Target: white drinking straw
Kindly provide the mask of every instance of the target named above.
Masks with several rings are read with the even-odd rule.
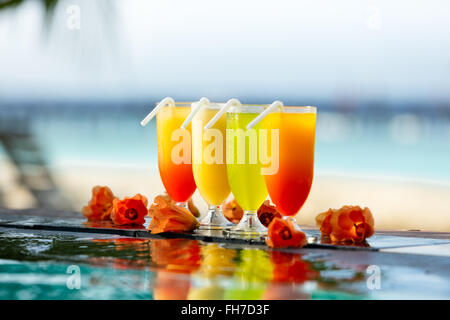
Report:
[[[276,100],[278,101],[275,101],[267,108],[256,117],[247,125],[246,129],[248,130],[255,126],[257,124],[267,115],[276,108],[280,108],[282,111],[284,106],[283,103],[283,102]]]
[[[141,125],[143,126],[147,125],[150,120],[164,107],[167,105],[175,106],[175,100],[170,97],[166,97],[158,103],[158,105],[141,121]]]
[[[210,102],[208,98],[204,97],[203,97],[197,102],[192,103],[191,107],[191,111],[190,113],[181,126],[182,129],[186,129],[186,128],[195,115],[203,106],[208,105],[209,105]]]
[[[229,100],[228,100],[226,104],[217,112],[209,122],[205,125],[204,130],[207,130],[211,128],[220,118],[231,106],[236,105],[234,106],[239,106],[241,105],[240,101],[234,98],[233,98]]]

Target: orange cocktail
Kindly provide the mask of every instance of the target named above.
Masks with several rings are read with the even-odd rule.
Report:
[[[316,107],[284,107],[282,112],[276,112],[268,114],[264,120],[264,127],[269,130],[274,129],[279,129],[279,167],[277,172],[271,175],[265,175],[266,184],[271,200],[276,206],[280,213],[286,216],[294,216],[301,208],[305,202],[309,194],[313,179],[316,112]]]
[[[163,108],[157,113],[157,132],[158,162],[160,175],[165,188],[170,197],[181,205],[186,206],[185,202],[189,200],[196,188],[192,168],[191,141],[191,124],[185,129],[180,129],[181,125],[191,110],[191,103],[176,103],[175,106],[171,106]]]

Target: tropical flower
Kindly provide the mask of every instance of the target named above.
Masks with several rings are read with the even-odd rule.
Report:
[[[344,206],[339,209],[329,209],[328,211],[320,213],[316,218],[316,223],[319,227],[323,238],[329,238],[333,243],[348,242],[360,243],[365,241],[365,239],[373,235],[374,231],[374,220],[370,210],[366,206],[363,210],[360,206]]]
[[[196,217],[198,217],[200,216],[200,212],[198,208],[195,205],[192,198],[190,198],[187,203],[189,211]],[[158,196],[161,197],[166,201],[172,203],[170,204],[175,204],[175,201],[166,193],[163,194]],[[148,214],[151,216],[151,213]],[[152,210],[152,208],[149,209]]]
[[[92,190],[92,197],[87,206],[82,207],[82,214],[90,221],[94,221],[109,220],[111,211],[113,208],[113,203],[114,195],[112,191],[106,186],[95,186]]]
[[[266,200],[260,207],[257,212],[259,220],[264,226],[268,227],[273,219],[273,218],[277,217],[280,218],[282,217],[280,213],[277,210],[275,206],[271,205],[269,200]]]
[[[271,247],[277,248],[294,247],[301,247],[306,246],[307,242],[305,233],[295,227],[295,226],[291,221],[282,219],[275,217],[270,224],[268,228],[268,237],[266,241],[266,244]]]
[[[117,199],[117,198],[113,200],[113,209],[111,212],[111,218],[116,225],[143,225],[145,221],[145,217],[147,214],[147,207],[148,201],[146,197],[140,194],[136,194],[135,196],[130,198],[126,197],[122,200]]]
[[[243,210],[239,205],[235,199],[234,199],[229,202],[222,205],[222,210],[225,217],[230,221],[236,224],[240,221],[243,215]]]
[[[152,233],[173,232],[187,232],[195,230],[199,227],[199,223],[192,213],[186,209],[177,205],[172,201],[163,196],[157,196],[154,200],[154,204],[152,204],[149,210],[149,214],[152,218],[148,228]]]

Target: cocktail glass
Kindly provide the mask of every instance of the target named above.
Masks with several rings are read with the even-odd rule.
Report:
[[[267,197],[268,193],[265,183],[264,177],[261,173],[262,164],[259,156],[260,142],[259,136],[260,134],[259,130],[264,128],[261,122],[248,131],[246,125],[265,109],[265,105],[242,105],[240,106],[231,107],[227,113],[226,126],[227,132],[226,147],[227,169],[228,181],[232,192],[237,202],[244,211],[243,217],[239,223],[228,231],[226,233],[232,236],[236,235],[246,237],[263,236],[267,234],[267,229],[259,220],[257,214],[258,209]]]
[[[159,172],[164,186],[170,197],[175,201],[177,205],[188,208],[187,202],[195,192],[196,186],[193,175],[192,166],[191,143],[191,124],[185,129],[179,128],[190,112],[191,106],[190,102],[182,102],[161,109],[156,115],[157,121],[157,139]]]
[[[276,206],[278,211],[285,217],[282,218],[291,220],[298,229],[298,226],[294,218],[305,202],[309,194],[313,179],[316,114],[316,107],[295,107],[285,106],[282,111],[269,113],[262,121],[265,129],[269,130],[278,129],[279,138],[278,141],[278,158],[279,165],[278,170],[274,173],[269,175],[265,175],[265,180],[269,195],[272,201]]]
[[[226,200],[230,193],[230,188],[227,177],[226,154],[226,116],[225,114],[216,122],[212,128],[205,130],[204,127],[219,110],[222,104],[210,103],[198,111],[192,119],[192,131],[193,169],[194,179],[200,194],[209,205],[209,209],[205,217],[200,220],[201,229],[223,229],[234,225],[225,218],[221,209],[221,204]]]

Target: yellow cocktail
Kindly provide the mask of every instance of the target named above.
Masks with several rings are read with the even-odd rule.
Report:
[[[226,148],[228,180],[233,194],[237,202],[244,209],[244,215],[239,224],[230,230],[230,234],[255,235],[264,235],[267,229],[261,224],[257,216],[257,211],[266,198],[268,194],[263,175],[261,173],[262,164],[260,156],[260,149],[268,147],[260,144],[260,129],[263,129],[261,122],[253,128],[247,131],[246,127],[248,123],[264,110],[264,106],[248,105],[239,106],[231,108],[227,115],[226,125],[227,131]]]
[[[226,149],[225,145],[226,129],[226,117],[225,113],[211,128],[204,131],[204,127],[219,110],[220,105],[211,103],[198,111],[192,119],[192,132],[193,172],[196,185],[201,195],[210,206],[208,213],[200,222],[203,229],[221,229],[233,225],[223,215],[220,206],[227,198],[230,193],[230,188],[227,177],[227,170],[225,161]]]

